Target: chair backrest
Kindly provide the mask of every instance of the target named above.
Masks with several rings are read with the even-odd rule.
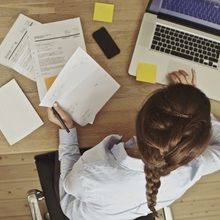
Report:
[[[63,213],[61,209],[59,201],[56,195],[56,192],[54,186],[55,179],[54,181],[55,165],[55,161],[57,158],[58,152],[56,151],[57,152],[52,152],[35,156],[35,161],[40,181],[43,193],[44,194],[47,207],[50,217],[51,220],[68,220],[68,219]]]
[[[56,151],[52,152],[35,156],[35,161],[40,181],[42,189],[45,199],[48,211],[50,216],[50,220],[68,220],[68,218],[64,215],[60,206],[59,199],[57,195],[56,185],[58,185],[58,179],[60,171],[59,168],[58,152]],[[155,220],[155,218],[150,214],[147,216],[145,216],[137,218],[136,220]],[[89,148],[85,148],[87,149],[80,149],[82,155],[86,150],[90,149]]]

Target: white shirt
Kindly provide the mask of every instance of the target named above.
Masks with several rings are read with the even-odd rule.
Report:
[[[60,130],[60,135],[59,158],[61,162],[60,191],[60,201],[61,207],[64,213],[69,219],[74,220],[132,220],[140,216],[147,215],[150,211],[147,206],[145,185],[146,185],[144,170],[144,165],[142,161],[128,156],[124,147],[124,143],[120,141],[121,137],[117,135],[110,135],[97,145],[91,149],[87,151],[81,156],[79,152],[76,130],[72,128],[69,134],[64,130]],[[186,165],[178,168],[167,176],[161,178],[161,185],[158,192],[156,209],[158,210],[169,205],[185,193],[184,192],[197,182],[203,176],[214,172],[220,170],[220,122],[213,118],[212,125],[213,135],[209,146],[203,154],[196,158]]]

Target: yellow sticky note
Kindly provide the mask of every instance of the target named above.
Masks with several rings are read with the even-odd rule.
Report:
[[[98,21],[102,21],[112,23],[113,17],[114,5],[112,4],[99,3],[95,3],[94,13],[93,16],[93,20]]]
[[[136,72],[136,80],[139,81],[151,83],[156,83],[157,66],[155,64],[139,63],[138,64]]]
[[[52,77],[48,77],[44,79],[47,90],[49,89],[55,80],[57,76],[50,76]]]

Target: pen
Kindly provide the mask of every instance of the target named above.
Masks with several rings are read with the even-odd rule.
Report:
[[[53,106],[52,109],[53,113],[60,122],[67,132],[69,133],[70,131],[63,120],[60,115],[55,109]]]

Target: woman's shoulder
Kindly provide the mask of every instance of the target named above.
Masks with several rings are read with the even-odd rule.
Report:
[[[112,157],[111,148],[116,144],[120,143],[122,138],[121,136],[116,134],[113,134],[106,137],[99,143],[95,146],[85,152],[84,153],[81,158],[84,164],[90,164],[95,162],[104,161]]]

